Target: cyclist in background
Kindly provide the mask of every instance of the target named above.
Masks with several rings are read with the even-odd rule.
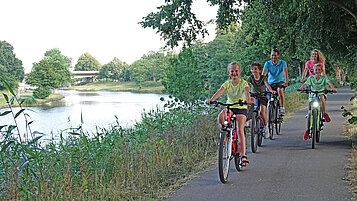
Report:
[[[276,49],[272,49],[271,52],[271,60],[266,62],[264,66],[263,73],[262,73],[264,76],[268,75],[268,82],[269,84],[273,90],[277,90],[279,96],[280,106],[280,111],[281,115],[285,115],[285,102],[284,87],[281,86],[288,86],[289,81],[287,65],[285,61],[283,60],[279,60],[279,55],[280,57],[279,51]]]
[[[311,86],[311,90],[316,91],[320,91],[325,89],[329,85],[335,93],[338,90],[333,86],[332,82],[328,79],[326,75],[322,75],[323,71],[323,67],[322,64],[315,64],[314,67],[314,71],[315,75],[310,76],[307,80],[300,88],[300,90],[305,90],[303,89],[307,86]],[[310,130],[309,130],[311,111],[311,103],[315,98],[315,94],[311,93],[310,92],[309,99],[309,111],[307,121],[307,128],[305,132],[304,137],[305,140],[309,139]],[[324,116],[326,122],[330,122],[331,121],[329,116],[326,112],[326,94],[322,93],[320,94],[319,94],[321,102],[322,102],[323,106],[323,118]]]
[[[249,85],[250,83],[251,89],[250,93],[264,93],[266,90],[267,87],[272,93],[276,93],[276,91],[272,90],[271,86],[269,85],[268,80],[266,76],[262,75],[263,66],[259,63],[255,62],[251,64],[250,69],[252,74],[248,79],[247,81]],[[265,127],[264,128],[264,138],[269,138],[270,136],[269,130],[267,126],[267,106],[268,100],[266,96],[262,96],[255,100],[258,101],[258,107],[260,108],[260,112],[262,116],[264,123]]]
[[[246,101],[248,105],[254,103],[254,98],[251,98],[249,92],[249,86],[247,82],[239,77],[241,73],[241,65],[235,62],[233,62],[228,65],[228,72],[230,79],[224,83],[222,85],[218,91],[213,95],[211,99],[205,101],[208,106],[212,101],[213,101],[220,97],[226,90],[227,94],[227,104],[237,103],[239,100]],[[246,156],[246,143],[244,131],[244,126],[246,121],[247,115],[247,105],[239,106],[241,105],[235,105],[231,107],[231,112],[236,115],[238,130],[239,141],[241,149],[243,167],[249,164],[249,162]],[[218,123],[222,126],[224,125],[224,121],[226,116],[227,109],[223,109],[220,113],[218,117]]]
[[[325,58],[321,51],[317,49],[314,49],[311,53],[311,60],[307,61],[305,65],[305,69],[303,73],[301,82],[305,83],[304,82],[306,81],[305,78],[307,74],[308,70],[309,72],[309,76],[315,75],[314,69],[314,65],[319,63],[320,64],[321,64],[323,68],[322,69],[322,75],[326,75],[325,71],[325,67],[324,62],[325,64]]]

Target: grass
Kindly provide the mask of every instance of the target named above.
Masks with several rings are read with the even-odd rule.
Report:
[[[345,167],[348,172],[347,176],[347,180],[351,186],[351,192],[355,195],[357,195],[357,143],[356,145],[357,139],[357,124],[351,124],[347,122],[346,121],[344,128],[344,134],[348,136],[352,141],[353,150],[352,150],[350,159],[350,163],[345,166],[347,167]],[[351,111],[354,117],[357,117],[357,98],[354,98],[351,102]]]
[[[35,99],[29,94],[27,93],[23,95],[17,95],[18,98],[26,99],[28,100],[24,102],[23,106],[36,106],[45,103],[58,100],[60,100],[65,97],[64,96],[59,94],[52,94],[48,97],[44,99]],[[3,96],[1,96],[0,99],[0,108],[4,108],[8,107],[8,105],[5,100]],[[17,107],[20,105],[16,102],[13,102],[15,103],[11,106]],[[8,93],[9,97],[11,96]],[[0,93],[2,94],[1,91]],[[4,91],[3,93],[5,93]]]
[[[152,200],[163,199],[175,189],[182,185],[194,174],[212,165],[212,159],[216,160],[216,155],[219,137],[216,119],[219,109],[196,108],[192,109],[178,107],[167,112],[153,110],[142,114],[142,121],[138,122],[131,128],[123,128],[117,123],[108,128],[98,128],[93,134],[83,133],[80,128],[68,132],[69,137],[43,144],[35,137],[22,142],[18,141],[10,126],[2,128],[2,133],[7,133],[0,143],[1,147],[0,158],[0,179],[2,183],[0,193],[0,200]],[[300,94],[286,94],[287,104],[287,112],[293,112],[297,103],[307,103],[306,99]],[[289,107],[292,103],[295,107]]]
[[[164,89],[163,85],[161,83],[157,82],[147,81],[149,82],[144,82],[143,86],[141,88],[134,82],[100,82],[90,83],[85,85],[79,86],[72,86],[68,88],[63,88],[66,89],[72,89],[82,91],[96,91],[100,90],[117,91],[128,91],[132,92],[151,93],[157,93],[161,94]]]

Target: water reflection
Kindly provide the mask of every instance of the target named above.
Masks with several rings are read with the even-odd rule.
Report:
[[[147,110],[154,109],[157,107],[161,107],[164,103],[160,101],[160,97],[168,97],[167,95],[157,94],[147,94],[124,92],[110,92],[106,91],[90,92],[82,92],[71,90],[57,90],[56,93],[62,94],[66,97],[59,101],[44,104],[37,107],[30,107],[26,110],[32,121],[34,121],[31,125],[32,131],[37,131],[47,134],[46,138],[51,138],[51,133],[56,137],[62,131],[69,128],[78,127],[83,119],[83,129],[89,132],[95,131],[96,126],[101,127],[107,127],[116,121],[115,116],[120,124],[125,127],[133,125],[136,121],[140,120],[140,114],[144,109]],[[14,124],[13,119],[9,115],[4,118],[0,118],[0,125],[9,124]],[[21,132],[25,130],[25,125],[23,115],[22,115],[17,119],[20,124]],[[1,113],[7,109],[0,109]],[[15,108],[15,112],[19,110],[19,108]]]

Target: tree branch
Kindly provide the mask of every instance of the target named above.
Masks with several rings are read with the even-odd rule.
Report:
[[[352,15],[356,22],[357,25],[357,12],[355,12],[351,9],[353,8],[349,8],[338,0],[329,0],[330,3],[335,5],[340,8],[344,9],[346,11],[351,15]],[[357,9],[357,0],[355,0],[355,3]]]

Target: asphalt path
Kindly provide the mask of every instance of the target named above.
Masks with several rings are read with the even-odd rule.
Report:
[[[325,124],[321,136],[320,143],[317,143],[315,149],[311,149],[311,140],[302,140],[306,125],[306,121],[305,116],[308,109],[303,109],[292,114],[290,118],[285,118],[282,126],[281,135],[278,136],[274,135],[274,140],[264,139],[262,147],[258,147],[257,153],[250,152],[250,143],[248,143],[248,157],[250,164],[240,172],[237,172],[232,161],[228,181],[225,185],[220,182],[218,175],[217,165],[197,175],[197,178],[190,181],[184,186],[179,189],[172,195],[165,200],[172,201],[176,200],[193,201],[225,200],[250,201],[286,201],[295,200],[328,201],[328,200],[339,201],[350,200],[355,199],[349,190],[350,187],[345,180],[346,171],[343,169],[347,163],[351,150],[352,142],[342,135],[344,118],[342,114],[341,106],[347,106],[354,93],[347,87],[338,88],[338,93],[327,96],[327,111],[333,121]]]

